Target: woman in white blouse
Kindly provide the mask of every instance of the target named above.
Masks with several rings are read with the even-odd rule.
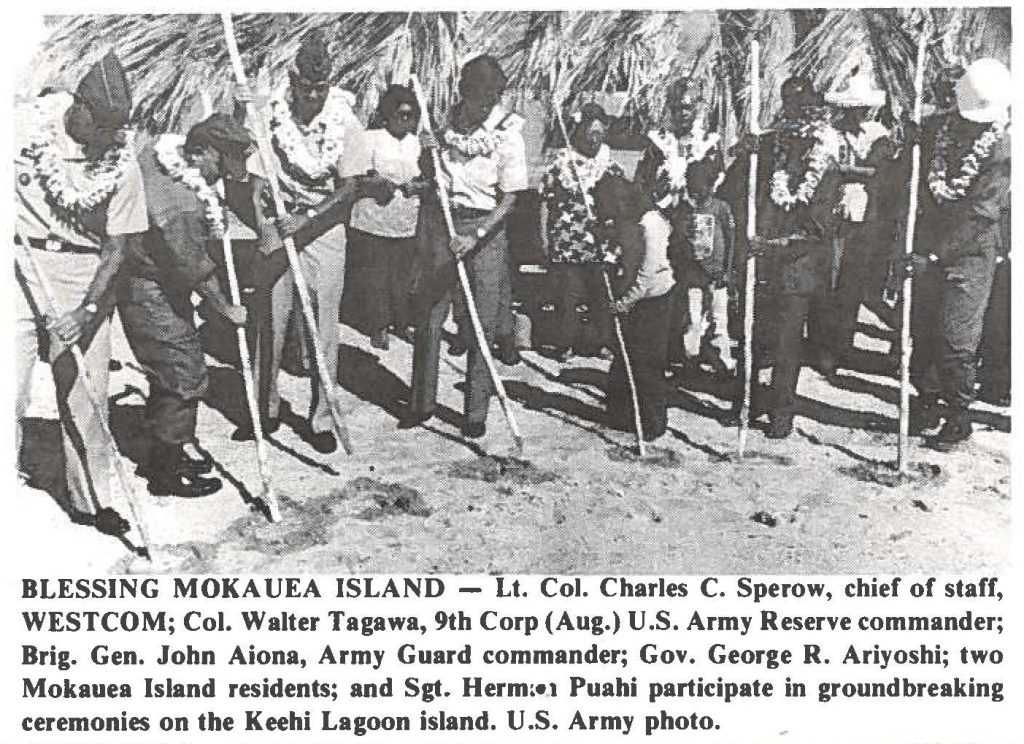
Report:
[[[404,334],[410,324],[409,300],[414,247],[421,193],[425,187],[419,164],[421,145],[416,133],[420,112],[413,90],[393,84],[381,97],[376,116],[368,129],[355,135],[350,142],[340,167],[340,176],[346,177],[375,172],[394,185],[393,196],[387,201],[368,197],[358,200],[353,206],[349,226],[350,275],[345,291],[355,293],[344,306],[355,311],[355,326],[370,336],[372,347],[384,350],[390,346],[388,332],[391,325]]]

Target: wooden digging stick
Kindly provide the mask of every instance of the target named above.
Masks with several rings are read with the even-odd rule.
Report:
[[[87,368],[84,353],[76,342],[70,348],[87,396],[99,422],[105,444],[114,463],[120,484],[138,532],[142,550],[147,560],[152,561],[148,532],[137,502],[135,490],[107,421],[107,401],[96,389]],[[45,304],[56,317],[59,313],[54,297],[52,286],[42,268],[35,259],[27,245],[23,245],[20,251],[16,253],[16,262],[27,267],[36,278],[44,296]],[[98,508],[103,506],[97,503]],[[19,254],[25,258],[20,259]]]
[[[896,469],[901,473],[907,469],[907,453],[909,445],[909,375],[912,350],[912,340],[910,331],[912,294],[912,275],[908,270],[904,276],[902,288],[901,348],[899,416]],[[909,190],[909,203],[905,236],[905,252],[908,257],[913,253],[916,228],[921,164],[921,147],[919,141],[913,144]],[[927,27],[922,30],[918,45],[915,79],[915,99],[913,119],[918,127],[921,123],[923,86],[927,33]]]
[[[273,522],[279,521],[281,514],[278,500],[272,484],[272,476],[263,435],[261,418],[259,412],[256,389],[251,366],[250,354],[244,327],[238,327],[236,331],[246,399],[252,423],[261,482],[261,500],[267,509],[269,518]],[[228,279],[231,302],[237,306],[242,304],[233,253],[231,239],[226,231],[222,238],[222,244]]]
[[[619,317],[613,314],[613,325],[625,369],[626,376],[630,392],[638,454],[642,458],[646,456],[638,394],[631,362],[625,342]],[[588,218],[594,223],[596,217],[583,182],[572,160],[567,158],[576,184],[587,210]],[[561,111],[561,106],[556,103],[555,112],[567,149],[571,148],[568,132]],[[614,297],[606,268],[602,267],[602,274],[608,302],[613,303]]]
[[[749,162],[746,235],[748,242],[748,254],[746,262],[744,297],[744,316],[743,320],[744,338],[743,395],[739,420],[737,455],[740,460],[744,456],[750,421],[752,392],[755,372],[753,362],[753,338],[757,259],[749,248],[757,229],[756,221],[758,161],[758,153],[757,149],[749,154]],[[749,130],[754,135],[760,134],[760,78],[759,43],[756,39],[751,42],[750,71]]]
[[[333,360],[335,368],[333,375],[325,357],[318,330],[317,320],[313,310],[306,279],[302,273],[293,238],[287,237],[283,242],[307,329],[312,340],[315,362],[324,396],[327,401],[336,433],[346,452],[351,455],[354,451],[336,387],[336,370],[337,360]],[[278,180],[277,162],[272,152],[268,130],[260,105],[252,105],[251,111],[261,162],[269,184],[276,216],[286,216],[286,211]],[[236,81],[242,87],[248,87],[247,80],[236,41],[230,13],[222,13],[221,17],[228,51]]]
[[[468,277],[462,257],[456,257],[456,267],[479,351],[484,360],[492,380],[501,408],[510,430],[517,449],[522,454],[524,443],[508,397],[499,375],[479,317]],[[456,233],[447,191],[441,179],[442,172],[440,158],[437,149],[432,149],[431,154],[436,177],[437,189],[442,211],[449,236],[454,237]],[[413,74],[409,77],[420,109],[420,131],[430,132],[425,96],[417,75]]]

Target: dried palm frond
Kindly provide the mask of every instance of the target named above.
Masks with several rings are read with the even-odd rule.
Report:
[[[819,12],[764,9],[752,11],[607,12],[571,11],[441,13],[235,14],[236,36],[248,70],[280,81],[291,64],[305,32],[322,27],[331,39],[335,63],[332,81],[357,93],[364,118],[371,114],[383,86],[417,71],[425,87],[435,119],[451,104],[460,62],[481,52],[495,55],[507,69],[512,100],[557,100],[571,106],[603,91],[628,95],[627,114],[639,128],[662,120],[671,82],[685,76],[698,82],[712,118],[746,113],[749,84],[749,41],[755,33],[762,43],[762,122],[767,123],[779,108],[778,88],[792,71],[807,71],[824,91],[842,74],[849,55],[861,49],[872,58],[878,83],[886,89],[897,113],[909,104],[916,33],[913,11],[885,9],[834,10]],[[37,91],[48,84],[72,88],[108,44],[120,55],[132,84],[136,122],[153,130],[176,129],[195,94],[205,90],[218,108],[230,110],[233,84],[218,16],[210,14],[61,16],[48,19],[53,34],[18,92]],[[959,8],[926,11],[943,43],[934,45],[930,69],[937,69],[949,56],[1008,58],[1010,31],[1008,8]]]

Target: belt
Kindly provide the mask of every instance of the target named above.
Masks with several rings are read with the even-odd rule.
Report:
[[[484,217],[490,214],[490,210],[467,207],[455,204],[452,204],[452,214],[454,218],[466,220],[479,219]]]
[[[45,250],[52,252],[77,254],[92,255],[99,255],[101,251],[98,247],[79,245],[55,239],[28,238],[28,244],[31,248]]]

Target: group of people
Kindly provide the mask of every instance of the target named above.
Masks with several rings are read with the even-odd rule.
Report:
[[[458,99],[435,136],[413,87],[391,84],[366,127],[355,114],[353,95],[331,84],[332,60],[326,38],[317,30],[306,36],[293,65],[265,108],[272,153],[256,148],[252,95],[240,89],[234,112],[208,114],[183,133],[144,138],[129,130],[132,99],[126,75],[113,53],[95,63],[74,93],[47,90],[26,109],[16,160],[18,275],[18,417],[28,410],[32,366],[40,353],[51,361],[61,410],[72,516],[113,534],[125,534],[128,524],[107,508],[110,447],[104,441],[111,316],[117,310],[133,353],[150,381],[145,415],[149,454],[139,468],[153,494],[198,498],[222,487],[196,438],[196,414],[209,382],[194,300],[200,297],[206,316],[246,330],[253,355],[261,429],[271,433],[280,425],[282,402],[276,385],[296,307],[294,268],[300,270],[313,301],[316,337],[332,380],[312,368],[307,440],[320,453],[338,447],[329,400],[335,393],[342,313],[378,349],[388,349],[391,331],[414,340],[409,405],[398,426],[413,429],[435,416],[443,328],[451,312],[459,329],[448,351],[467,353],[463,435],[483,437],[494,387],[487,357],[518,363],[507,218],[529,183],[523,118],[502,104],[508,81],[498,61],[487,55],[471,59],[460,72]],[[997,265],[1009,248],[1008,72],[998,62],[981,59],[959,76],[932,123],[906,129],[903,148],[872,115],[886,103],[868,75],[856,75],[822,97],[806,78],[792,77],[782,86],[783,114],[763,135],[746,135],[733,148],[702,126],[699,101],[686,80],[669,88],[669,122],[655,130],[631,180],[605,142],[611,117],[594,102],[567,116],[566,139],[541,179],[541,240],[560,324],[558,359],[569,361],[579,349],[578,305],[587,304],[603,357],[611,361],[607,385],[608,423],[631,430],[637,412],[645,440],[658,439],[667,428],[666,370],[674,353],[737,380],[737,288],[742,286],[746,254],[763,254],[761,277],[776,297],[757,312],[773,319],[763,363],[773,366],[772,387],[754,403],[769,414],[768,437],[789,435],[805,330],[821,369],[830,374],[849,352],[870,269],[888,262],[916,273],[915,374],[918,426],[936,425],[940,396],[948,413],[935,441],[946,447],[966,439],[983,321]],[[905,214],[909,141],[920,141],[925,151],[917,259],[894,261]],[[243,303],[232,302],[223,280],[221,242],[241,223],[256,235]],[[749,153],[760,153],[755,239],[745,241],[747,162]],[[455,259],[464,261],[473,303],[458,288]],[[270,179],[276,179],[287,214],[274,213]],[[290,265],[282,244],[290,238],[298,248],[298,264]],[[76,344],[84,353],[81,370],[68,350]],[[478,344],[470,316],[475,315],[487,349]],[[234,438],[251,439],[254,428],[242,426]]]

